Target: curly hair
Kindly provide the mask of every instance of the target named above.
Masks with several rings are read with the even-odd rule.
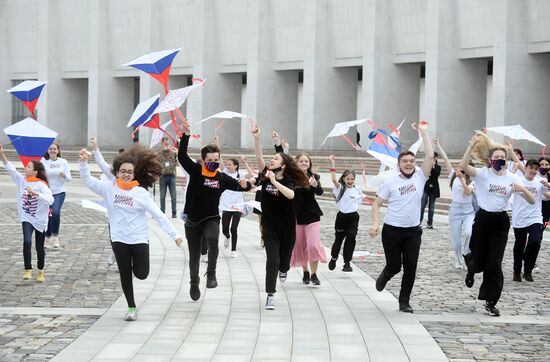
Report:
[[[284,171],[284,175],[292,179],[296,187],[302,187],[306,188],[309,187],[309,182],[308,178],[304,172],[304,171],[300,169],[295,159],[288,155],[282,152],[277,153],[282,157],[283,163],[285,166]]]
[[[476,131],[477,138],[477,142],[473,145],[472,150],[472,155],[474,159],[488,166],[490,165],[492,156],[495,151],[499,150],[504,152],[508,160],[509,156],[508,151],[504,145],[495,143],[484,133],[480,131]]]
[[[37,172],[37,173],[36,177],[42,180],[47,183],[48,183],[48,181],[44,165],[39,161],[35,160],[32,160],[29,162],[33,164],[33,170]]]
[[[113,161],[113,165],[112,172],[115,177],[122,164],[129,163],[134,165],[134,180],[138,181],[140,185],[146,189],[154,185],[154,183],[158,180],[162,173],[162,165],[157,156],[157,153],[144,146],[139,144],[136,144],[118,155]]]
[[[60,158],[61,158],[61,153],[60,144],[57,142],[53,142],[52,145],[55,145],[57,147],[58,151],[57,157]],[[47,151],[43,154],[44,159],[49,160],[50,158],[49,152]],[[51,145],[50,146],[51,148]]]

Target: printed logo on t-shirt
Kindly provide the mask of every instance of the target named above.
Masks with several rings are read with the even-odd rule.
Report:
[[[410,184],[399,187],[399,191],[401,196],[403,196],[417,191],[415,184],[413,183],[414,184]]]
[[[49,168],[52,169],[58,169],[62,168],[62,165],[58,163],[50,163]]]
[[[34,217],[38,206],[38,197],[33,197],[32,195],[25,193],[23,193],[22,198],[22,208],[25,213],[30,215]]]
[[[489,192],[492,193],[500,194],[501,195],[506,196],[507,192],[508,186],[504,185],[493,184],[489,184]]]
[[[537,188],[532,186],[525,186],[526,189],[534,195],[538,194],[537,193]]]
[[[277,196],[279,195],[279,191],[274,185],[270,184],[266,185],[265,191],[275,196]]]
[[[115,196],[114,194],[114,199],[113,203],[117,205],[125,206],[129,206],[132,207],[133,205],[133,196],[123,195],[116,194]]]
[[[220,187],[220,181],[216,179],[205,178],[203,184],[205,187],[219,189]]]

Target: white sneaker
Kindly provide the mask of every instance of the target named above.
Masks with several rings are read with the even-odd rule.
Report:
[[[462,269],[462,265],[460,261],[457,260],[455,263],[455,268],[458,269]]]
[[[225,238],[224,243],[224,247],[227,248],[228,248],[230,243],[230,239],[226,237]]]
[[[203,263],[208,263],[208,256],[206,255],[201,255],[201,257],[200,261]]]
[[[275,310],[274,296],[269,294],[267,296],[265,307],[266,310]]]
[[[110,266],[114,264],[115,260],[115,256],[113,252],[112,251],[108,258],[107,262],[108,266]]]
[[[56,249],[60,248],[60,245],[58,236],[52,236],[51,239],[51,243],[52,247]]]
[[[533,273],[538,273],[540,270],[539,266],[536,264],[535,264],[533,269],[532,272]]]
[[[128,308],[128,310],[124,318],[125,321],[136,321],[137,319],[137,309],[135,308]]]
[[[231,251],[230,256],[232,258],[237,258],[238,256],[237,252],[235,251]]]
[[[52,247],[51,242],[51,237],[46,237],[45,240],[44,245],[45,249],[48,249]]]

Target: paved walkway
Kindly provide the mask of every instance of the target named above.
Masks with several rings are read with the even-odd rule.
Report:
[[[373,279],[356,267],[354,273],[329,272],[323,264],[319,274],[324,285],[317,287],[302,285],[300,271],[292,269],[285,284],[278,286],[275,311],[265,311],[264,306],[265,253],[258,245],[256,220],[243,219],[240,228],[238,258],[230,258],[227,250],[221,250],[218,262],[218,288],[205,290],[203,277],[201,300],[194,302],[190,300],[186,248],[178,249],[155,224],[151,223],[151,272],[149,278],[135,283],[139,314],[138,322],[125,322],[122,318],[126,309],[124,297],[120,297],[93,326],[55,357],[53,361],[122,360],[146,361],[191,360],[229,360],[233,361],[266,360],[326,361],[331,360],[392,360],[447,360],[440,348],[415,316],[399,312],[397,300],[387,291],[380,293],[375,290]],[[176,220],[179,231],[183,228],[182,221]]]

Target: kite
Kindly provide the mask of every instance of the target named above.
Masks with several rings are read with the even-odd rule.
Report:
[[[132,137],[139,128],[144,127],[151,128],[155,128],[166,134],[172,141],[175,146],[177,144],[173,137],[160,126],[160,115],[158,111],[159,106],[160,102],[160,93],[142,102],[137,106],[132,115],[126,127],[136,127],[132,133]]]
[[[166,129],[171,123],[171,121],[169,121],[164,124],[161,127],[154,130],[151,136],[150,147],[151,148],[152,148],[158,144],[162,139],[163,135],[163,131],[160,128],[166,130]]]
[[[28,117],[4,129],[4,131],[13,145],[21,161],[25,167],[32,160],[40,160],[54,141],[57,136],[56,132],[38,123],[33,119]]]
[[[8,93],[10,93],[22,101],[23,103],[31,113],[36,120],[35,112],[35,108],[41,93],[47,82],[30,80],[27,80],[7,90]]]
[[[398,140],[381,129],[370,132],[369,137],[372,141],[368,148],[367,153],[368,153],[385,165],[393,169],[397,167],[397,159],[401,146]],[[394,142],[398,146],[395,148],[391,147],[390,145],[382,135],[385,135]]]
[[[367,119],[361,119],[357,120],[350,121],[337,123],[335,123],[332,129],[321,144],[318,149],[320,149],[328,139],[332,137],[341,136],[353,147],[357,150],[357,147],[346,135],[351,127],[364,123],[368,121]]]
[[[513,140],[526,140],[543,146],[542,154],[544,155],[546,148],[546,144],[545,144],[529,132],[522,127],[523,126],[519,125],[507,126],[495,127],[491,127],[485,128],[485,131],[489,131],[497,133],[508,137]]]
[[[215,114],[204,119],[198,122],[197,125],[202,123],[210,119],[217,118],[227,119],[238,118],[245,119],[249,119],[251,118],[247,115],[235,112],[229,111],[222,111],[222,112]]]
[[[163,113],[172,111],[176,110],[184,104],[190,92],[197,88],[204,86],[207,80],[203,80],[196,78],[192,79],[200,81],[195,84],[186,87],[173,90],[169,90],[168,94],[165,97],[160,104],[159,108],[159,112]]]

